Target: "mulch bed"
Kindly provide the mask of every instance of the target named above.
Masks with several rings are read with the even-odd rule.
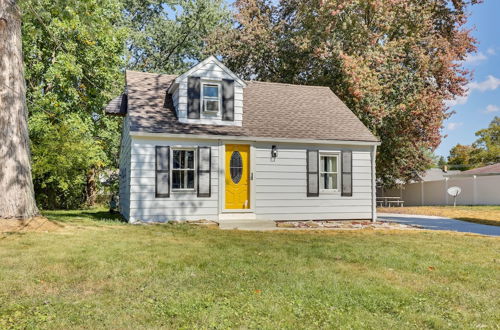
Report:
[[[328,220],[323,221],[277,221],[277,227],[286,228],[293,228],[306,229],[310,228],[325,229],[415,229],[419,227],[390,222],[380,221],[375,222],[367,221],[350,221]]]

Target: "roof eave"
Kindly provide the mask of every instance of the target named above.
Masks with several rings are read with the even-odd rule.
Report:
[[[288,138],[265,137],[243,136],[218,135],[214,134],[184,134],[162,133],[157,133],[137,131],[131,131],[130,135],[135,137],[152,138],[170,138],[196,140],[227,140],[244,141],[269,142],[290,143],[313,144],[319,144],[324,145],[333,144],[342,145],[374,146],[378,146],[382,143],[379,141],[357,140],[327,139],[310,139]]]

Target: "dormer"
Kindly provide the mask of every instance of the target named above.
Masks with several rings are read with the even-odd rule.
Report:
[[[172,96],[174,106],[179,121],[184,123],[197,124],[220,125],[242,126],[243,112],[243,90],[246,86],[245,82],[232,72],[223,64],[213,56],[210,57],[199,63],[183,74],[177,77],[171,85],[168,91]]]

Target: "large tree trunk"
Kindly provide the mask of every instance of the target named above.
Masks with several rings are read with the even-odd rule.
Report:
[[[97,172],[95,168],[91,168],[87,173],[86,178],[86,202],[87,206],[95,206],[96,202],[97,194],[97,184],[96,180],[97,176]]]
[[[15,0],[0,0],[0,218],[30,218],[38,214],[35,199],[31,171],[29,141],[27,123],[26,88],[24,77],[21,36],[21,14]]]

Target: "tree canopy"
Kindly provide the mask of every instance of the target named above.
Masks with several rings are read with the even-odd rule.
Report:
[[[377,159],[377,176],[389,186],[399,179],[408,180],[426,169],[431,161],[428,155],[440,144],[443,120],[452,114],[443,102],[464,94],[471,73],[461,68],[460,63],[468,53],[475,50],[475,40],[464,26],[467,20],[467,7],[480,1],[414,0],[283,0],[279,1],[261,0],[237,0],[235,4],[237,11],[234,17],[234,29],[217,29],[210,39],[210,49],[220,54],[231,69],[248,79],[328,86],[352,109],[370,130],[382,140]]]
[[[78,207],[84,202],[93,203],[95,176],[105,168],[115,167],[119,144],[120,121],[103,115],[103,109],[106,103],[123,88],[122,68],[126,30],[121,27],[121,3],[117,0],[26,0],[21,3],[23,14],[23,48],[26,74],[30,137],[32,143],[33,171],[37,201],[41,207]]]
[[[475,134],[478,138],[475,142],[470,145],[464,145],[458,144],[451,149],[448,158],[448,164],[454,168],[464,170],[500,162],[500,117],[495,116],[487,128],[479,130]]]
[[[205,50],[205,39],[216,29],[227,25],[229,21],[229,12],[224,4],[224,0],[177,0],[173,1],[149,0],[123,0],[124,6],[124,24],[128,27],[130,32],[127,42],[127,54],[126,63],[128,68],[141,71],[171,73],[182,73],[195,63],[202,60],[208,56]]]

